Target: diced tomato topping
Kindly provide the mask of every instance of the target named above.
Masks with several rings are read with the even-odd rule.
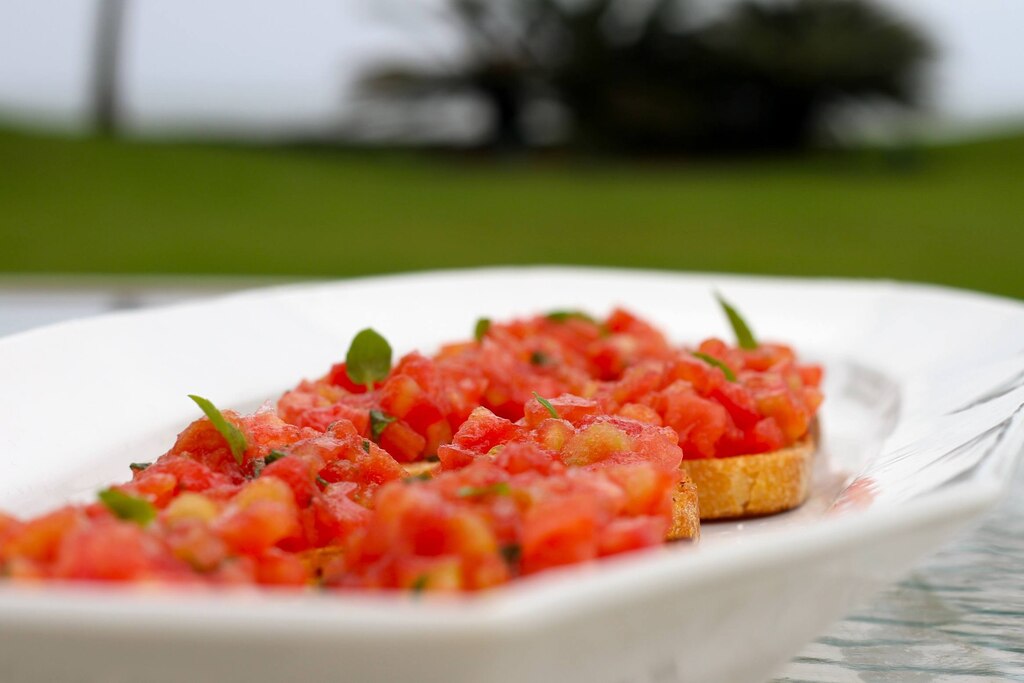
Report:
[[[429,405],[425,400],[425,393],[418,383],[411,377],[407,375],[398,374],[387,380],[382,387],[379,400],[382,409],[390,415],[400,418],[405,418],[413,408],[422,405]],[[436,412],[435,421],[440,415],[440,411]]]
[[[173,559],[159,539],[148,534],[139,525],[113,520],[105,520],[80,526],[63,538],[53,571],[54,578],[94,580],[99,581],[123,581],[144,579],[160,573],[161,564],[170,569],[173,565]]]
[[[306,508],[318,490],[315,480],[318,472],[304,459],[297,456],[283,457],[266,466],[260,477],[275,477],[288,485],[292,492],[295,502],[299,508]]]
[[[56,558],[58,549],[64,537],[83,521],[82,512],[69,506],[25,522],[21,527],[8,537],[3,549],[3,557],[23,557],[30,560],[42,562],[51,562]]]
[[[522,545],[522,572],[528,574],[553,567],[591,560],[598,556],[598,514],[594,501],[587,497],[580,495],[542,502],[527,512],[523,520]]]
[[[805,386],[815,388],[819,386],[823,377],[823,370],[821,366],[815,365],[802,365],[797,367],[799,373],[802,381]]]
[[[564,469],[561,462],[554,453],[548,450],[541,444],[526,442],[513,442],[502,447],[494,461],[501,469],[511,474],[518,474],[526,472],[537,472],[545,475],[554,472],[559,472]]]
[[[495,446],[510,440],[519,433],[520,429],[509,420],[497,416],[484,408],[479,408],[471,414],[469,419],[459,430],[454,437],[453,444],[457,446],[479,452],[486,452]]]
[[[451,444],[440,447],[437,453],[442,469],[447,470],[451,470],[460,469],[470,464],[476,459],[476,455],[473,451]]]
[[[661,395],[663,422],[678,433],[684,457],[708,458],[714,456],[716,443],[730,427],[730,418],[728,412],[720,403],[700,397],[693,389],[684,383],[677,382],[666,389]]]
[[[24,525],[23,523],[14,517],[0,512],[0,562],[3,558],[2,552],[5,542],[16,534],[20,532]]]
[[[672,380],[683,380],[689,383],[700,395],[707,396],[726,382],[723,372],[704,361],[689,354],[679,354],[670,364],[669,375]]]
[[[352,500],[351,495],[356,487],[350,483],[339,483],[327,486],[322,494],[314,497],[310,508],[303,512],[302,523],[308,547],[319,548],[334,546],[345,546],[351,541],[354,534],[365,527],[372,516],[370,510]]]
[[[408,425],[402,421],[395,421],[385,426],[379,438],[379,445],[400,462],[410,462],[420,459],[426,446],[426,439],[415,431]]]
[[[750,393],[740,384],[729,382],[723,382],[711,390],[708,395],[723,406],[729,414],[734,424],[741,429],[746,430],[754,426],[761,418],[758,407]]]
[[[309,581],[308,571],[305,563],[295,554],[287,553],[271,547],[263,554],[256,558],[256,567],[255,576],[258,583],[266,585],[289,586],[303,586]]]
[[[347,371],[347,364],[343,362],[332,366],[326,378],[327,382],[332,385],[340,387],[350,393],[357,394],[366,392],[367,386],[354,383],[349,377]]]
[[[215,529],[231,548],[243,554],[255,555],[273,546],[282,540],[299,534],[300,530],[294,494],[288,484],[275,477],[261,477],[245,485],[232,500],[227,510],[215,523]]]
[[[643,516],[616,519],[610,523],[599,540],[598,555],[605,556],[640,549],[657,545],[664,539],[667,529],[667,525],[664,517],[654,516]]]
[[[135,473],[133,481],[141,492],[151,493],[159,499],[158,506],[166,502],[161,492],[166,492],[168,497],[186,491],[202,492],[215,487],[231,485],[232,479],[185,455],[166,454],[148,467]],[[167,481],[171,482],[169,492],[167,488]],[[153,480],[160,480],[154,485]]]
[[[222,416],[244,434],[247,448],[239,456],[207,417],[186,426],[170,450],[150,465],[133,465],[132,481],[113,487],[117,498],[63,508],[25,521],[0,513],[0,574],[19,581],[58,578],[104,581],[146,581],[400,589],[414,592],[488,589],[522,575],[660,544],[671,524],[682,458],[739,457],[777,450],[806,437],[821,401],[822,367],[800,364],[790,346],[768,343],[746,350],[711,337],[693,349],[673,348],[651,324],[620,308],[602,322],[568,311],[492,324],[481,339],[446,345],[433,357],[409,352],[371,388],[352,383],[342,362],[318,379],[303,381],[280,397],[276,409],[242,415],[226,410]]]
[[[587,465],[602,461],[614,454],[628,452],[633,449],[634,443],[628,434],[617,425],[603,421],[590,424],[570,438],[562,450],[562,460],[569,465]]]
[[[564,394],[547,400],[559,418],[578,425],[584,418],[600,414],[600,408],[597,402],[568,394]],[[542,421],[551,417],[551,411],[536,398],[531,398],[525,405],[525,421],[527,426],[534,427]]]
[[[782,388],[774,391],[762,393],[756,398],[758,408],[765,416],[773,418],[786,436],[788,440],[794,441],[806,433],[809,427],[807,414],[801,410],[793,396]]]
[[[310,409],[304,411],[295,418],[295,425],[312,428],[318,431],[326,431],[330,426],[339,421],[347,421],[352,423],[360,433],[368,431],[370,422],[369,409],[340,403]]]

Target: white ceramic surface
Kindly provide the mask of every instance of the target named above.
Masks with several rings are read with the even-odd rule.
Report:
[[[1002,493],[1024,444],[1024,307],[1015,302],[952,290],[890,283],[751,278],[608,270],[540,268],[446,272],[263,290],[214,301],[70,322],[0,340],[0,508],[28,515],[71,498],[88,498],[103,484],[128,478],[126,463],[158,456],[196,412],[186,393],[201,393],[223,407],[252,408],[306,376],[317,376],[342,356],[354,331],[370,324],[388,336],[399,353],[470,335],[474,320],[579,306],[600,313],[619,303],[655,320],[679,343],[728,332],[710,293],[716,287],[738,304],[761,337],[792,342],[804,356],[824,362],[828,374],[814,498],[796,512],[751,522],[708,525],[700,547],[672,546],[538,576],[470,599],[254,593],[168,593],[145,588],[103,591],[85,586],[0,586],[0,670],[3,681],[168,681],[279,680],[501,682],[522,680],[596,683],[763,680],[853,603],[904,573],[915,560],[970,522]]]

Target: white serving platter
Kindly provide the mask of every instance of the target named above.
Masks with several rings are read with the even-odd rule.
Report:
[[[176,432],[197,416],[187,393],[203,393],[221,406],[250,410],[306,377],[318,376],[342,356],[354,332],[369,325],[384,333],[399,353],[469,336],[477,317],[505,318],[553,309],[584,308],[600,314],[619,304],[655,321],[679,343],[729,333],[710,293],[717,288],[738,304],[761,338],[793,343],[803,356],[824,363],[827,371],[814,496],[792,513],[743,523],[707,524],[700,546],[676,545],[541,575],[467,598],[277,593],[258,591],[182,592],[159,588],[0,584],[0,679],[16,681],[403,681],[459,683],[542,681],[605,683],[689,681],[738,683],[763,680],[849,607],[907,571],[913,562],[969,524],[1004,492],[1024,444],[1024,306],[1016,302],[962,291],[887,282],[780,279],[601,269],[507,268],[428,273],[259,290],[215,300],[73,321],[0,339],[0,508],[24,516],[91,495],[104,484],[128,479],[127,462],[151,459],[168,448]]]

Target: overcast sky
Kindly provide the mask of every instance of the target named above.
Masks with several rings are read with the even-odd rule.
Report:
[[[443,33],[429,28],[426,16],[401,10],[430,0],[130,0],[123,78],[124,98],[137,129],[192,122],[257,131],[336,125],[346,100],[346,87],[359,66],[379,56],[433,54],[450,44]],[[975,123],[1024,118],[1024,2],[1013,0],[886,0],[886,4],[915,19],[933,36],[942,51],[933,71],[931,92],[934,109],[943,119]],[[78,120],[85,109],[95,0],[0,0],[0,114],[67,122]],[[413,27],[412,35],[389,27],[397,19]]]

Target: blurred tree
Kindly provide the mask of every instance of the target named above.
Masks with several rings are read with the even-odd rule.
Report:
[[[920,101],[919,75],[933,51],[927,39],[915,27],[874,5],[860,0],[802,0],[768,3],[746,0],[705,30],[703,38],[710,50],[722,60],[723,78],[716,84],[709,84],[717,116],[708,133],[721,146],[740,148],[761,147],[779,149],[801,148],[810,144],[826,113],[834,105],[857,100],[879,99],[913,107]]]
[[[527,144],[523,126],[523,111],[534,95],[533,90],[551,65],[537,39],[555,6],[550,0],[451,0],[443,9],[447,22],[455,28],[463,43],[463,55],[452,63],[386,65],[372,70],[362,81],[363,88],[372,95],[413,100],[424,95],[442,94],[478,96],[487,102],[492,114],[491,132],[488,146],[506,149],[519,149]]]
[[[126,7],[126,0],[99,0],[96,7],[96,28],[93,51],[92,101],[93,123],[97,133],[101,135],[111,135],[116,132],[119,122],[119,86],[120,66]]]
[[[917,101],[917,75],[932,51],[926,39],[910,24],[863,0],[744,0],[731,4],[715,21],[697,21],[688,0],[575,0],[449,0],[448,15],[467,45],[463,59],[448,65],[400,65],[378,70],[363,82],[373,92],[408,98],[441,91],[475,95],[487,102],[494,116],[488,144],[495,147],[523,147],[528,141],[523,128],[524,112],[541,93],[552,93],[571,115],[572,127],[569,143],[578,147],[625,152],[641,152],[790,150],[808,147],[830,107],[852,99],[879,98],[913,106]]]

